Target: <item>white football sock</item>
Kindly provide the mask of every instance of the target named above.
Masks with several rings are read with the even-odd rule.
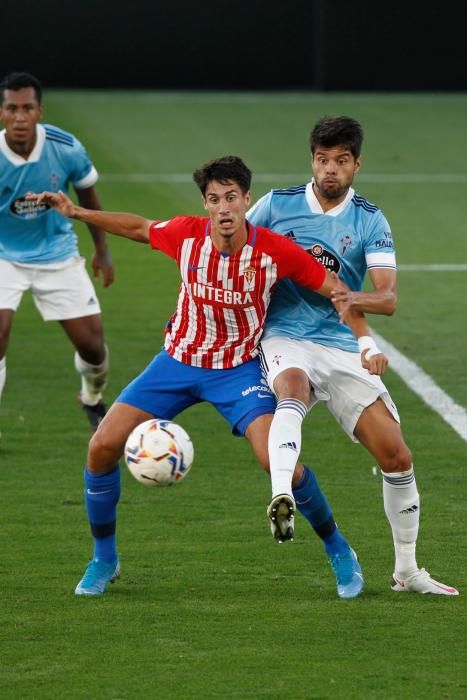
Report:
[[[77,352],[75,352],[74,361],[76,370],[81,376],[81,391],[80,396],[81,400],[84,404],[94,406],[102,399],[102,393],[106,386],[109,367],[109,354],[107,346],[105,347],[106,355],[104,361],[98,365],[91,364],[82,359]]]
[[[6,379],[6,359],[4,356],[0,361],[0,400],[2,395],[2,394]]]
[[[269,431],[268,444],[272,491],[272,497],[281,494],[287,494],[292,495],[292,478],[301,448],[301,424],[307,412],[307,405],[296,399],[284,399],[278,402],[273,420]]]
[[[395,572],[404,578],[418,571],[415,552],[419,526],[420,508],[420,500],[415,480],[413,466],[409,471],[402,472],[386,473],[382,472],[383,480],[383,495],[385,512],[390,524],[393,536],[395,553]]]

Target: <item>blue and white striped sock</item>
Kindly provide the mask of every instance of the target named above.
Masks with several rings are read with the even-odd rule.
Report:
[[[402,577],[406,577],[418,570],[416,559],[416,543],[418,534],[420,513],[420,499],[416,484],[413,467],[409,471],[388,473],[382,472],[383,482],[383,495],[385,512],[392,530],[395,553],[395,572]]]
[[[278,402],[269,433],[268,444],[272,492],[273,497],[284,493],[292,495],[292,479],[301,449],[301,424],[308,410],[304,403],[296,399],[285,399]]]

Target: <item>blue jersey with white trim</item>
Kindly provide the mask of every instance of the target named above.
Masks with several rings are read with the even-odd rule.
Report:
[[[26,192],[57,191],[67,191],[70,183],[78,190],[92,186],[97,181],[97,173],[82,144],[72,135],[54,126],[38,124],[36,128],[36,144],[28,159],[24,159],[9,148],[4,130],[0,132],[0,258],[23,264],[49,264],[62,261],[78,254],[77,238],[70,221],[46,205],[38,205],[25,199]]]
[[[293,240],[339,276],[351,289],[357,291],[361,289],[367,269],[388,267],[396,269],[395,254],[391,230],[387,221],[380,209],[357,194],[350,188],[344,201],[329,212],[323,212],[313,192],[312,183],[281,190],[272,190],[261,198],[248,212],[247,217],[252,224],[267,227]],[[358,353],[358,344],[349,326],[340,323],[334,307],[329,300],[286,279],[278,284],[269,308],[263,338],[279,335],[300,339],[304,339]]]

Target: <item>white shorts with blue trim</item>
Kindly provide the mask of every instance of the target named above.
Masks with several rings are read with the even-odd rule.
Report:
[[[25,265],[6,260],[0,258],[0,309],[8,309],[16,311],[19,306],[24,292],[31,290],[36,308],[45,321],[54,320],[59,321],[83,317],[102,313],[100,305],[92,282],[86,270],[84,257],[74,257],[65,261],[48,265]]]
[[[301,340],[280,336],[271,336],[261,342],[260,353],[261,364],[269,385],[274,391],[274,382],[277,376],[286,369],[295,368],[303,370],[308,377],[313,390],[309,410],[319,401],[323,401],[336,420],[354,442],[359,442],[354,434],[355,427],[364,409],[380,398],[396,421],[400,423],[398,411],[380,377],[369,373],[361,364],[360,354],[343,350],[335,347],[321,345],[308,340]]]

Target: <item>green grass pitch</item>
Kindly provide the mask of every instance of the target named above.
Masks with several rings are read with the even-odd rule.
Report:
[[[298,520],[294,545],[275,546],[265,518],[270,481],[253,460],[246,442],[232,438],[226,425],[210,406],[197,406],[178,417],[195,444],[195,463],[186,481],[170,489],[145,489],[123,469],[118,531],[123,576],[100,600],[77,599],[72,593],[92,550],[83,504],[82,473],[89,433],[75,397],[78,389],[71,348],[58,325],[42,323],[29,296],[25,297],[15,320],[8,358],[8,377],[0,412],[0,696],[5,700],[54,698],[103,700],[231,698],[313,700],[365,698],[391,700],[419,697],[459,699],[467,697],[465,650],[465,474],[467,451],[465,442],[390,370],[385,380],[400,411],[404,433],[413,453],[423,509],[417,558],[435,577],[462,590],[459,598],[399,596],[390,590],[393,556],[391,535],[383,513],[380,477],[372,474],[373,461],[362,448],[351,443],[321,406],[304,422],[303,459],[315,469],[341,528],[359,554],[366,580],[365,595],[354,601],[340,601],[320,543],[304,521]],[[179,213],[202,213],[201,201],[189,173],[210,158],[231,153],[242,156],[254,172],[253,198],[272,188],[305,182],[309,170],[308,131],[322,114],[348,113],[362,121],[366,134],[363,171],[355,183],[359,192],[382,208],[392,225],[400,264],[467,263],[467,95],[227,94],[48,92],[45,119],[73,132],[84,142],[102,176],[99,191],[105,208],[164,218]],[[372,326],[434,379],[459,404],[467,409],[467,303],[466,272],[400,271],[400,305],[394,318],[371,318]],[[117,282],[107,291],[98,286],[113,367],[106,398],[110,401],[161,347],[163,325],[175,306],[179,277],[174,262],[130,241],[111,239]],[[89,233],[78,225],[81,252],[89,257]]]

